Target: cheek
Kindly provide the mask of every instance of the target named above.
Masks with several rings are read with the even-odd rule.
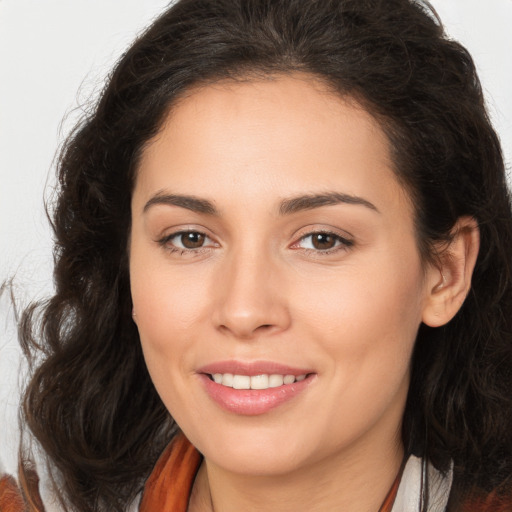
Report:
[[[422,272],[419,262],[412,262],[408,267],[398,266],[391,257],[387,265],[367,265],[364,272],[355,268],[346,270],[341,277],[334,275],[311,286],[310,282],[297,294],[301,296],[296,317],[311,338],[320,340],[322,348],[331,355],[333,372],[344,372],[345,378],[362,379],[366,376],[371,384],[374,375],[384,376],[394,369],[399,376],[407,372],[417,331],[421,321],[422,305]]]
[[[187,279],[186,272],[170,272],[170,267],[160,254],[156,256],[154,251],[132,245],[130,265],[131,292],[136,322],[147,367],[156,388],[166,405],[179,402],[181,393],[175,394],[182,388],[178,377],[191,366],[187,359],[189,352],[188,348],[192,343],[192,336],[205,294],[201,286],[201,280]]]
[[[160,262],[153,263],[150,258],[142,258],[134,254],[130,263],[132,300],[136,314],[136,321],[142,339],[150,340],[155,349],[164,350],[173,344],[186,342],[186,336],[197,323],[198,319],[207,304],[208,294],[205,289],[206,281],[201,272],[196,270],[193,276],[186,270],[171,271],[171,266]],[[175,337],[177,333],[181,333],[179,337]]]
[[[203,309],[206,295],[200,282],[186,278],[185,273],[171,273],[166,265],[152,265],[150,260],[134,253],[130,264],[132,300],[136,314],[135,320],[138,329],[145,361],[155,387],[173,418],[181,424],[183,414],[195,410],[194,402],[190,400],[188,390],[183,378],[191,373],[190,350],[198,333],[198,313]]]

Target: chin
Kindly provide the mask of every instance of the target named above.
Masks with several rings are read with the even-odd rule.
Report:
[[[224,432],[211,432],[203,439],[197,438],[193,435],[188,438],[199,450],[207,461],[230,472],[247,475],[260,476],[285,475],[311,462],[318,453],[315,446],[308,447],[304,440],[308,438],[298,432],[296,436],[290,436],[290,427],[274,429],[267,426],[254,426],[249,429],[223,429]]]

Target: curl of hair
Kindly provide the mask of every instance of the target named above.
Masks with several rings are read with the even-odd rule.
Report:
[[[177,429],[154,389],[146,369],[136,328],[132,321],[127,249],[130,229],[130,201],[140,155],[178,98],[190,88],[222,80],[262,78],[277,74],[299,72],[316,76],[338,93],[355,98],[377,118],[390,140],[396,173],[415,203],[418,245],[425,261],[435,261],[437,246],[449,240],[458,217],[469,214],[479,222],[481,245],[470,294],[454,320],[441,328],[420,327],[412,363],[412,378],[403,424],[403,440],[407,452],[428,457],[442,471],[455,464],[454,496],[510,489],[512,470],[512,216],[499,141],[487,117],[482,92],[471,57],[463,47],[445,37],[441,24],[427,3],[398,0],[182,0],[165,12],[127,51],[114,70],[95,109],[70,136],[59,159],[59,194],[53,217],[55,237],[55,295],[44,305],[39,323],[33,306],[25,312],[21,330],[25,351],[44,350],[44,361],[36,368],[25,395],[24,409],[27,423],[52,463],[62,501],[81,511],[121,511],[141,489],[157,457]]]

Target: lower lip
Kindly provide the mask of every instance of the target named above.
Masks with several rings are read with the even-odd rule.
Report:
[[[283,385],[275,388],[269,388],[264,390],[236,389],[218,384],[211,380],[209,376],[205,374],[198,374],[209,396],[219,405],[227,411],[241,415],[258,415],[263,414],[293,399],[308,387],[312,381],[314,376],[313,374],[308,375],[304,380],[290,384]]]

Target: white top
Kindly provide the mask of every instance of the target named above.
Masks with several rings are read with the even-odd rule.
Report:
[[[411,455],[404,470],[392,511],[393,512],[416,512],[421,510],[422,476],[423,459]],[[453,475],[452,468],[446,476],[434,468],[431,464],[427,464],[428,468],[429,500],[429,505],[426,512],[444,512],[447,504],[452,483]]]

